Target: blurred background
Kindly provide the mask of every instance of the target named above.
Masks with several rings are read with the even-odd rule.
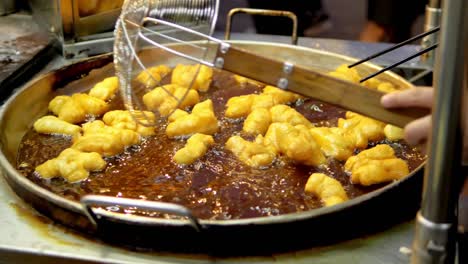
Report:
[[[319,14],[313,14],[309,17],[304,17],[311,19],[311,28],[307,37],[342,39],[349,40],[360,40],[360,35],[366,27],[368,19],[368,4],[371,3],[370,8],[379,9],[387,9],[380,12],[385,13],[392,12],[400,6],[403,1],[397,0],[390,1],[384,0],[356,0],[352,1],[340,0],[321,0],[322,9],[317,12]],[[221,0],[220,13],[216,31],[224,31],[226,23],[226,16],[230,9],[238,7],[249,7],[249,3],[252,7],[275,8],[275,1],[253,0],[229,0],[231,1]],[[410,24],[409,29],[411,35],[415,35],[423,31],[424,16],[423,17],[424,6],[427,1],[413,0],[408,2],[417,3],[416,10],[408,16],[411,21],[406,24]],[[234,16],[232,32],[240,32],[255,33],[256,29],[253,17],[242,14]],[[283,8],[289,8],[294,1],[284,1]],[[379,42],[396,42],[383,36]],[[393,22],[398,23],[398,20],[402,20],[401,8],[399,14]],[[394,6],[394,10],[389,10],[389,7],[381,5],[390,5]],[[311,3],[315,1],[308,0],[303,2]],[[313,8],[316,6],[308,4]],[[401,27],[406,27],[406,25],[401,25]],[[406,2],[405,6],[409,6]]]

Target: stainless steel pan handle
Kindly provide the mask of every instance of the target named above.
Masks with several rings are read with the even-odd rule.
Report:
[[[298,40],[297,31],[298,25],[298,21],[297,17],[294,13],[289,11],[273,10],[260,9],[246,8],[235,8],[231,9],[227,16],[227,21],[225,33],[225,40],[230,40],[232,20],[233,16],[239,13],[243,13],[251,15],[267,16],[284,17],[290,18],[293,24],[291,39],[292,37],[292,44],[297,46]]]
[[[148,210],[154,212],[158,212],[170,214],[178,216],[185,217],[189,220],[192,227],[197,231],[201,231],[202,227],[196,217],[194,217],[191,211],[187,208],[183,206],[171,203],[160,202],[154,201],[148,201],[136,199],[122,198],[112,197],[108,196],[92,195],[86,195],[80,200],[90,221],[96,226],[98,221],[102,216],[99,214],[93,211],[92,206],[109,206],[132,207],[140,209]]]

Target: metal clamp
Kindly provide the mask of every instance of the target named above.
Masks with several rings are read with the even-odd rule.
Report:
[[[449,245],[449,232],[453,225],[448,223],[437,223],[430,221],[423,216],[418,211],[417,218],[414,243],[413,241],[412,259],[411,263],[446,263],[447,255],[449,251],[448,249]]]
[[[283,67],[283,76],[285,77],[280,78],[277,83],[277,87],[282,89],[285,90],[288,88],[289,82],[287,78],[287,76],[291,74],[293,70],[294,66],[292,63],[288,62],[284,62]]]
[[[292,35],[291,36],[293,45],[297,45],[298,41],[297,30],[298,26],[298,22],[297,17],[293,12],[288,11],[270,10],[263,9],[241,8],[235,8],[231,9],[227,16],[227,21],[225,35],[225,40],[229,40],[231,33],[232,17],[236,14],[241,13],[245,13],[251,15],[273,16],[280,17],[287,17],[291,19],[293,23]]]
[[[230,45],[227,43],[222,42],[222,43],[219,44],[219,53],[221,56],[217,57],[215,58],[214,65],[216,68],[223,69],[224,65],[224,59],[222,56],[225,55],[226,55],[230,48]]]
[[[97,213],[93,211],[92,206],[107,206],[132,207],[140,209],[148,210],[154,212],[158,212],[170,214],[185,217],[190,221],[191,225],[196,231],[200,232],[203,229],[196,217],[194,217],[190,210],[183,206],[171,203],[160,202],[154,201],[148,201],[136,199],[122,198],[112,197],[108,196],[92,195],[85,195],[80,201],[83,206],[88,217],[91,222],[96,226],[99,220],[102,216]]]

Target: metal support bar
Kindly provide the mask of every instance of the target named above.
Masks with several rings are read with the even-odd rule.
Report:
[[[425,16],[424,31],[426,32],[432,30],[440,25],[441,15],[440,1],[431,1],[426,7]],[[426,36],[422,39],[421,44],[422,49],[429,47],[438,42],[439,34],[432,34]],[[434,64],[435,51],[431,51],[426,53],[421,56],[421,60],[431,66]]]
[[[416,231],[413,246],[412,263],[453,263],[455,254],[456,209],[459,190],[457,177],[461,177],[461,148],[462,144],[461,123],[462,89],[463,85],[464,53],[466,42],[466,35],[468,31],[466,27],[466,10],[468,6],[466,0],[444,1],[442,19],[440,45],[436,58],[434,87],[435,95],[432,122],[432,133],[429,139],[429,158],[425,172],[422,206],[416,225]]]

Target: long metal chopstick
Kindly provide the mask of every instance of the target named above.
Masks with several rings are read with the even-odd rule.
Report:
[[[421,55],[434,49],[439,45],[437,43],[412,55],[406,58],[405,59],[390,65],[370,75],[366,77],[361,79],[359,82],[361,83],[380,74],[397,66],[412,59]]]
[[[356,62],[352,64],[348,65],[348,69],[358,65],[377,57],[394,50],[414,41],[436,32],[440,30],[440,27],[436,27],[428,31],[413,37],[409,39],[383,50],[365,58]]]
[[[377,57],[387,53],[403,46],[411,42],[424,37],[431,34],[435,33],[440,30],[440,25],[428,31],[413,37],[409,39],[399,43],[379,52],[367,57],[352,64],[348,65],[348,69],[358,65]],[[418,52],[400,61],[386,67],[381,70],[366,77],[361,79],[360,82],[363,82],[378,75],[395,67],[416,57],[417,57],[434,49],[437,48],[438,44],[435,44]]]

